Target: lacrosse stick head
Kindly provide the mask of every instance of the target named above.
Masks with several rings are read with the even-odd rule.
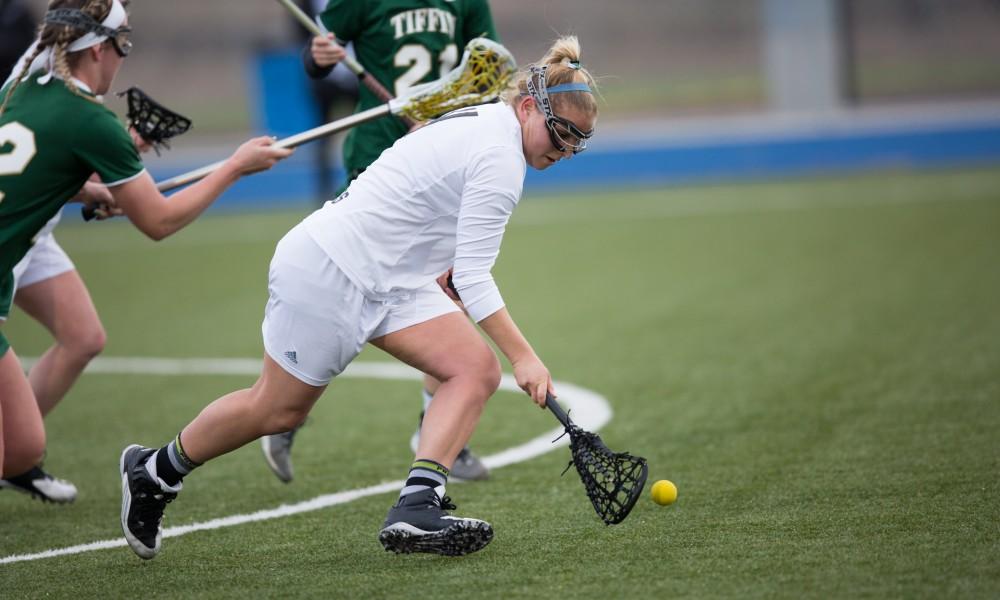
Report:
[[[565,427],[570,438],[571,464],[575,467],[585,488],[586,493],[599,517],[608,525],[620,523],[628,516],[642,492],[648,475],[648,466],[645,458],[634,456],[626,452],[620,453],[613,452],[606,446],[598,435],[584,430],[570,422]]]
[[[191,120],[159,104],[140,89],[136,87],[131,87],[124,92],[119,93],[118,96],[126,96],[128,105],[127,117],[130,125],[144,141],[152,144],[158,155],[162,147],[170,148],[167,140],[187,132],[192,125]]]
[[[466,45],[460,64],[439,80],[414,87],[406,96],[389,101],[392,114],[403,114],[417,121],[426,121],[456,109],[476,104],[481,104],[493,101],[506,89],[517,68],[515,59],[507,49],[497,42],[484,38],[475,38]]]

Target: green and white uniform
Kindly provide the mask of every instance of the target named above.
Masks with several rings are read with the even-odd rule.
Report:
[[[487,0],[330,0],[319,18],[327,29],[343,42],[353,42],[358,62],[394,96],[404,95],[412,86],[438,79],[457,64],[468,41],[476,37],[498,38]],[[407,129],[401,120],[394,118],[381,118],[354,128],[346,138],[344,146],[344,163],[349,174],[354,176],[368,167],[387,148],[406,133]],[[359,100],[355,112],[359,112],[381,105],[381,101],[364,86],[360,86]]]
[[[23,82],[16,90],[0,120],[0,319],[5,319],[9,313],[13,294],[13,268],[30,249],[37,234],[68,200],[74,196],[93,173],[97,173],[103,182],[110,187],[122,184],[139,176],[145,170],[137,151],[122,122],[90,93],[82,82],[74,81],[87,97],[75,95],[59,79],[51,79],[44,85],[38,81],[46,75],[38,74]],[[0,357],[10,345],[0,332]],[[6,94],[6,88],[0,91],[0,99]]]

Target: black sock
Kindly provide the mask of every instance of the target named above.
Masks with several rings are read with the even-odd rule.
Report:
[[[202,465],[191,460],[184,452],[180,440],[180,433],[172,441],[157,451],[154,457],[157,476],[169,486],[174,487],[188,474],[194,469]]]
[[[412,465],[408,477],[400,494],[401,497],[427,489],[434,489],[440,486],[442,489],[446,486],[449,470],[438,462],[427,459],[417,459]]]

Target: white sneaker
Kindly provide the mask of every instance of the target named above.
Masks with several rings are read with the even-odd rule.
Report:
[[[47,473],[39,465],[20,475],[0,480],[0,489],[6,488],[22,492],[45,502],[60,503],[71,503],[77,498],[77,489],[75,485],[68,481],[56,478]]]

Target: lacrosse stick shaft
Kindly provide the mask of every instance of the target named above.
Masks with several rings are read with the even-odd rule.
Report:
[[[387,102],[394,97],[383,85],[368,74],[364,67],[352,56],[346,55],[342,61],[377,98],[383,102]],[[291,0],[277,0],[285,6],[302,25],[315,36],[324,36],[324,34],[316,23]],[[416,124],[413,120],[405,116],[399,117],[410,129]]]
[[[565,427],[569,427],[571,422],[568,415],[551,394],[547,393],[546,396],[546,406],[560,422]]]
[[[281,148],[292,148],[320,138],[325,137],[386,115],[391,113],[388,104],[379,106],[314,128],[274,142],[274,146]],[[195,182],[207,176],[222,166],[226,160],[222,160],[163,181],[157,184],[158,191],[165,192]]]

